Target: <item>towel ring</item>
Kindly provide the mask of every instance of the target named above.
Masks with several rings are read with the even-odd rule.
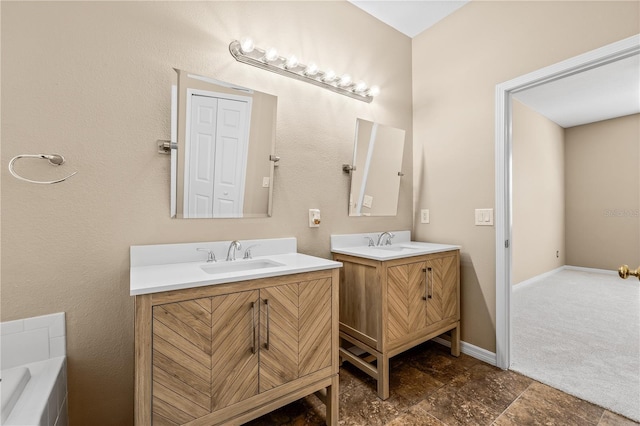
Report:
[[[64,157],[59,154],[24,154],[13,157],[9,163],[9,170],[12,175],[16,178],[30,183],[39,184],[53,184],[62,182],[69,178],[77,173],[77,171],[72,173],[65,177],[57,180],[49,181],[38,181],[25,178],[17,174],[14,169],[14,164],[18,159],[25,158],[33,158],[44,159],[48,160],[49,164],[56,166],[62,165],[65,161]]]

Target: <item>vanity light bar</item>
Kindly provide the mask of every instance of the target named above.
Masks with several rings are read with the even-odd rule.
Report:
[[[251,39],[244,37],[241,41],[233,40],[229,46],[230,53],[237,61],[313,84],[350,97],[369,103],[380,93],[378,86],[369,87],[362,81],[353,81],[349,74],[337,75],[331,70],[321,71],[315,63],[303,64],[299,62],[297,57],[292,55],[287,58],[280,56],[274,48],[263,49],[256,47]]]

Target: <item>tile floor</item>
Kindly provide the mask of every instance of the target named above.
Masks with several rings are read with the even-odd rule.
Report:
[[[511,371],[504,371],[463,354],[459,358],[451,357],[448,349],[434,342],[428,342],[390,359],[390,399],[383,401],[377,398],[375,381],[348,363],[344,363],[340,370],[340,425],[439,426],[468,425],[499,425],[624,426],[639,425],[637,423],[589,403]],[[324,425],[324,405],[314,396],[309,396],[248,423],[252,426],[285,426]]]

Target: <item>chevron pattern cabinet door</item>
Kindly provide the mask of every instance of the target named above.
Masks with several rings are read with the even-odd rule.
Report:
[[[392,343],[426,327],[426,305],[423,299],[426,290],[425,283],[424,262],[417,262],[387,268],[387,300],[388,308],[387,329],[388,341]]]
[[[314,372],[331,365],[331,294],[331,279],[324,279],[299,283],[299,376],[303,376]]]
[[[298,331],[299,327],[298,320],[298,283],[260,289],[261,308],[260,317],[260,357],[259,384],[260,392],[264,392],[298,378]]]
[[[259,292],[255,290],[212,297],[212,348],[211,411],[217,410],[241,401],[258,393],[258,325],[260,308],[259,303]]]
[[[180,425],[209,413],[211,406],[211,356],[212,352],[211,331],[211,298],[200,299],[155,306],[153,312],[152,397],[153,425]]]
[[[428,275],[429,284],[431,288],[432,297],[427,300],[427,321],[429,325],[440,321],[449,319],[457,315],[457,261],[455,256],[449,256],[428,261],[426,266],[432,270]]]

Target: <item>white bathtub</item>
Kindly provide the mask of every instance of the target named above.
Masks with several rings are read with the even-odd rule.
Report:
[[[67,402],[66,343],[65,313],[54,314],[0,323],[1,348],[0,395],[1,404],[0,411],[0,425],[7,426],[68,426]]]
[[[1,371],[0,389],[2,402],[1,425],[6,426],[64,426],[68,425],[67,412],[67,396],[66,357],[62,356],[32,363]]]

